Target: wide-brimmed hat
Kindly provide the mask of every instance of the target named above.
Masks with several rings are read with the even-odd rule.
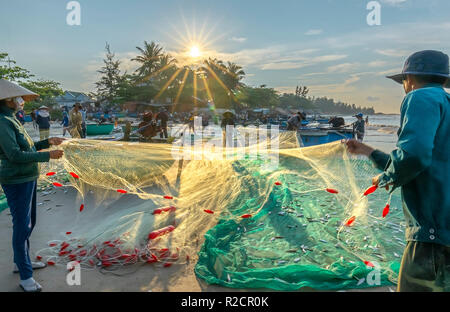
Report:
[[[444,87],[450,88],[449,58],[445,53],[439,51],[429,50],[423,50],[415,53],[408,57],[405,63],[403,68],[402,73],[386,77],[392,79],[398,83],[402,84],[406,74],[415,75],[426,75],[443,77],[449,79]]]
[[[12,82],[8,81],[4,79],[0,79],[0,100],[18,97],[22,97],[25,101],[31,101],[39,97],[39,95],[27,89]]]
[[[44,106],[39,107],[39,110],[44,109],[49,110],[49,108],[48,107],[43,105]]]

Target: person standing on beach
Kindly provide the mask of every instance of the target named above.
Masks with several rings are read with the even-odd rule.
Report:
[[[26,292],[37,292],[42,290],[41,285],[33,279],[33,269],[45,268],[45,264],[41,262],[32,262],[30,256],[30,237],[36,222],[36,188],[39,175],[39,162],[47,162],[51,159],[60,159],[63,155],[63,150],[56,150],[40,152],[40,150],[48,148],[52,145],[60,145],[64,139],[58,138],[50,138],[34,143],[24,128],[16,118],[14,113],[18,110],[17,99],[22,102],[23,98],[31,100],[39,96],[27,89],[1,79],[0,87],[5,93],[0,92],[0,130],[2,134],[0,138],[0,184],[5,194],[12,217],[13,225],[13,232],[12,241],[15,267],[14,272],[20,275],[20,287]]]
[[[163,108],[158,114],[156,118],[156,120],[159,120],[160,122],[160,138],[164,138],[163,137],[167,139],[168,137],[167,125],[168,125],[169,116],[165,108]]]
[[[39,128],[40,138],[41,141],[49,138],[50,132],[50,116],[48,107],[42,105],[37,113],[36,122]]]
[[[65,111],[63,111],[63,119],[61,123],[61,124],[63,127],[63,136],[65,136],[66,132],[67,130],[68,132],[69,124],[69,120],[68,113]]]
[[[402,191],[402,203],[406,221],[406,236],[407,244],[404,251],[398,278],[398,291],[450,291],[450,194],[449,190],[450,172],[450,96],[443,87],[450,88],[449,61],[448,55],[438,51],[427,50],[414,53],[407,60],[401,74],[387,77],[403,85],[406,95],[401,106],[401,121],[398,136],[397,149],[388,155],[356,140],[346,141],[349,153],[368,156],[383,173],[373,178],[373,185],[393,190],[400,187]]]
[[[34,111],[33,109],[30,115],[32,120],[33,128],[33,129],[37,130],[38,128],[36,121],[36,114],[37,112],[35,108]]]
[[[87,134],[86,121],[86,110],[81,105],[80,112],[82,116],[81,131],[80,136],[81,134],[81,138],[86,138]]]
[[[296,112],[298,113],[294,115],[288,119],[287,124],[288,124],[287,129],[289,131],[295,131],[296,133],[297,139],[299,143],[300,147],[304,147],[303,141],[299,132],[300,129],[302,125],[302,121],[307,118],[305,114],[301,112]]]
[[[82,128],[82,116],[80,112],[81,107],[81,103],[77,103],[72,107],[74,108],[70,111],[69,118],[69,132],[73,139],[74,138],[81,138]]]
[[[356,138],[359,142],[362,142],[364,138],[365,132],[365,122],[363,118],[363,114],[361,113],[359,113],[359,114],[352,116],[357,118],[357,121],[353,123],[353,130],[355,134]]]

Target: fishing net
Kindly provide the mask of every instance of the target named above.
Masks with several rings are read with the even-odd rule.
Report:
[[[195,274],[208,283],[237,288],[265,288],[281,290],[294,290],[306,287],[317,289],[345,289],[389,285],[396,282],[400,258],[404,246],[403,239],[404,226],[399,195],[395,191],[391,197],[382,189],[363,196],[373,176],[379,173],[367,159],[349,156],[343,144],[339,142],[307,148],[299,148],[296,136],[291,132],[269,135],[259,133],[257,129],[238,129],[243,135],[239,139],[228,133],[226,137],[216,136],[216,141],[203,138],[198,145],[190,146],[192,137],[187,133],[173,145],[81,140],[66,141],[62,146],[65,153],[63,160],[43,169],[44,178],[55,187],[73,187],[80,193],[73,208],[77,210],[77,217],[69,232],[63,233],[37,254],[51,264],[79,261],[85,269],[99,267],[113,272],[138,263],[165,267],[197,259]],[[223,147],[222,139],[236,145],[233,149]],[[388,202],[391,209],[384,208]]]

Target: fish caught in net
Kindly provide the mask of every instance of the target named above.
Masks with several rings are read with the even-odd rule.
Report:
[[[61,146],[65,153],[62,161],[51,163],[41,174],[54,187],[73,187],[80,193],[72,209],[76,209],[78,216],[68,231],[50,242],[48,247],[38,252],[38,257],[52,264],[77,261],[86,269],[98,267],[108,270],[119,270],[127,266],[150,263],[162,267],[196,261],[195,274],[206,282],[234,288],[267,288],[281,290],[295,290],[304,287],[319,289],[344,289],[388,285],[396,282],[401,254],[404,247],[403,239],[404,227],[399,194],[370,188],[372,177],[379,173],[367,159],[349,156],[343,143],[339,142],[299,149],[295,134],[291,132],[279,133],[276,144],[261,143],[232,149],[216,145],[212,147],[204,142],[199,146],[77,140],[66,141]],[[371,279],[378,271],[380,277]],[[183,159],[179,154],[191,156]]]

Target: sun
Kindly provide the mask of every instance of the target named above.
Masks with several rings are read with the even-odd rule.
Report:
[[[197,58],[201,56],[201,54],[200,50],[198,46],[195,45],[191,47],[189,53],[190,57],[195,58]]]

